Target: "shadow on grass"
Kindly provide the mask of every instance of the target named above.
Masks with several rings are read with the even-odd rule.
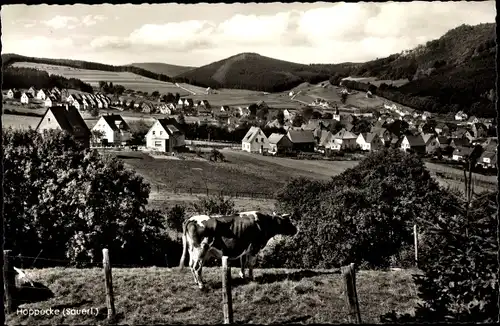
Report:
[[[316,276],[325,275],[340,274],[340,270],[335,270],[326,272],[322,272],[309,270],[303,270],[289,273],[264,273],[254,278],[253,282],[260,284],[267,284],[289,280],[290,281],[299,281],[305,278],[311,278]],[[243,279],[238,277],[238,278],[231,279],[231,284],[232,288],[247,284],[251,282],[249,279]],[[221,281],[216,283],[212,284],[212,289],[221,289],[222,285]]]
[[[133,159],[141,160],[145,159],[141,156],[137,156],[127,155],[120,154],[122,155],[117,155],[115,156],[119,159]]]
[[[14,296],[14,299],[18,305],[30,303],[34,303],[44,301],[54,297],[54,293],[45,285],[39,282],[33,282],[32,286],[28,284],[24,284],[18,287],[16,292]]]

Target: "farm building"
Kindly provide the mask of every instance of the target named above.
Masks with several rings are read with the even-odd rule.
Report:
[[[37,131],[41,132],[52,129],[63,130],[74,136],[76,140],[83,144],[85,148],[89,148],[91,133],[84,120],[78,111],[75,107],[66,105],[67,106],[57,106],[48,108],[36,128]]]
[[[356,142],[362,150],[366,151],[370,151],[382,149],[384,147],[384,143],[380,137],[377,133],[360,133],[356,140]]]
[[[296,130],[288,130],[287,136],[292,143],[292,149],[295,151],[314,152],[315,145],[315,141],[314,136],[312,131]]]
[[[125,145],[127,141],[131,139],[132,135],[130,129],[128,125],[120,115],[105,115],[100,117],[96,124],[92,129],[92,131],[100,131],[102,134],[101,140],[105,140],[109,144],[121,145]]]
[[[291,151],[293,147],[293,145],[289,138],[285,135],[276,133],[274,133],[270,135],[269,140],[269,144],[270,148],[269,152],[272,154],[282,154],[287,153]]]
[[[157,119],[146,135],[146,146],[147,148],[162,152],[171,152],[185,146],[185,137],[183,133],[175,126],[175,118],[173,121],[170,119]]]
[[[401,146],[400,146],[403,151],[407,151],[410,150],[417,153],[425,153],[426,151],[426,145],[423,138],[419,135],[415,136],[409,135],[404,135],[401,141]]]
[[[33,95],[31,93],[27,92],[26,92],[21,95],[21,97],[20,102],[24,104],[29,104],[33,99]]]
[[[262,153],[269,150],[270,146],[269,145],[269,140],[259,127],[252,126],[248,131],[244,137],[242,141],[242,150],[253,153],[257,152]]]

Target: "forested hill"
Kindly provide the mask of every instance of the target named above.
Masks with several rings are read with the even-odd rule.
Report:
[[[122,72],[130,72],[145,77],[166,82],[172,82],[172,77],[159,73],[154,72],[135,66],[116,66],[92,62],[78,60],[62,59],[39,58],[33,57],[28,57],[15,54],[2,54],[2,65],[3,69],[16,62],[26,62],[55,65],[64,66],[81,69],[105,71]]]
[[[312,65],[301,64],[270,58],[254,53],[242,53],[237,55],[197,68],[177,76],[177,78],[183,78],[188,83],[204,87],[245,89],[272,92],[284,91],[292,88],[304,82],[315,83],[326,80],[335,72],[345,73],[350,70],[345,68],[343,64],[335,65],[322,64]],[[349,67],[354,64],[348,64]]]
[[[377,77],[382,80],[410,79],[410,83],[396,89],[382,84],[378,91],[380,95],[396,102],[418,109],[442,113],[455,112],[462,110],[469,114],[484,117],[492,117],[496,116],[495,103],[496,59],[495,24],[481,24],[474,26],[463,25],[449,31],[439,39],[431,41],[412,50],[364,63],[352,69],[349,75],[359,77]],[[362,89],[368,86],[350,81],[346,85],[353,88]],[[336,82],[342,76],[336,75],[331,81]]]

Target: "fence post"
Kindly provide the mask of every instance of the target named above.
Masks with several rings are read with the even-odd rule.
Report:
[[[206,195],[209,196],[209,190],[210,189],[206,188]]]
[[[414,235],[414,246],[415,266],[418,267],[418,235],[417,224],[414,225],[414,231],[413,229]]]
[[[222,260],[222,278],[223,300],[223,306],[224,324],[232,324],[233,322],[232,296],[231,287],[231,269],[228,265],[228,257],[223,255]]]
[[[355,267],[353,262],[349,266],[345,266],[341,267],[341,272],[343,276],[344,280],[346,300],[348,305],[349,315],[349,320],[351,323],[355,322],[359,324],[361,323],[361,319],[358,300],[357,295],[355,278]]]
[[[3,272],[5,296],[5,307],[6,313],[13,313],[16,308],[17,304],[15,302],[16,285],[15,282],[16,273],[13,267],[13,258],[11,255],[12,250],[3,250],[4,257]]]
[[[115,311],[113,291],[112,280],[112,275],[108,249],[103,249],[103,265],[105,277],[106,294],[107,316],[108,320],[113,321],[115,318]]]

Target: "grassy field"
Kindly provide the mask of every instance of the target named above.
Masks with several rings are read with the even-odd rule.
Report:
[[[2,127],[5,128],[11,127],[14,129],[28,129],[30,128],[35,129],[39,122],[41,118],[39,117],[26,116],[18,115],[6,114],[2,114]]]
[[[164,82],[144,77],[128,72],[117,72],[93,70],[89,70],[53,65],[24,62],[17,62],[12,65],[18,67],[25,67],[38,69],[46,71],[50,74],[54,74],[69,78],[76,78],[88,83],[93,86],[98,86],[99,81],[104,81],[113,82],[113,84],[121,85],[129,89],[151,92],[156,90],[162,93],[170,92],[175,94],[181,90],[172,83]]]
[[[346,80],[352,80],[364,83],[369,83],[374,85],[378,87],[383,83],[385,83],[388,85],[392,84],[393,86],[398,87],[402,86],[408,83],[409,81],[408,79],[388,80],[379,80],[378,78],[374,77],[358,77],[360,78],[352,77],[343,78]]]
[[[269,324],[306,323],[348,323],[348,318],[341,275],[337,271],[323,270],[256,269],[254,273],[255,281],[245,283],[237,277],[238,269],[232,268],[232,297],[235,323]],[[208,288],[202,292],[194,285],[192,276],[188,269],[181,271],[175,268],[153,268],[113,268],[113,285],[117,323],[122,324],[217,324],[223,322],[220,268],[204,268],[203,272]],[[86,325],[105,324],[106,314],[104,278],[102,268],[87,269],[52,268],[27,270],[27,275],[35,281],[37,286],[46,286],[53,293],[53,297],[42,301],[27,303],[20,308],[43,309],[83,309],[98,308],[97,315],[45,316],[25,316],[16,313],[6,316],[6,324],[75,324]],[[363,323],[379,323],[379,316],[392,310],[411,313],[418,302],[412,276],[419,271],[401,270],[397,271],[358,271],[356,284]]]

